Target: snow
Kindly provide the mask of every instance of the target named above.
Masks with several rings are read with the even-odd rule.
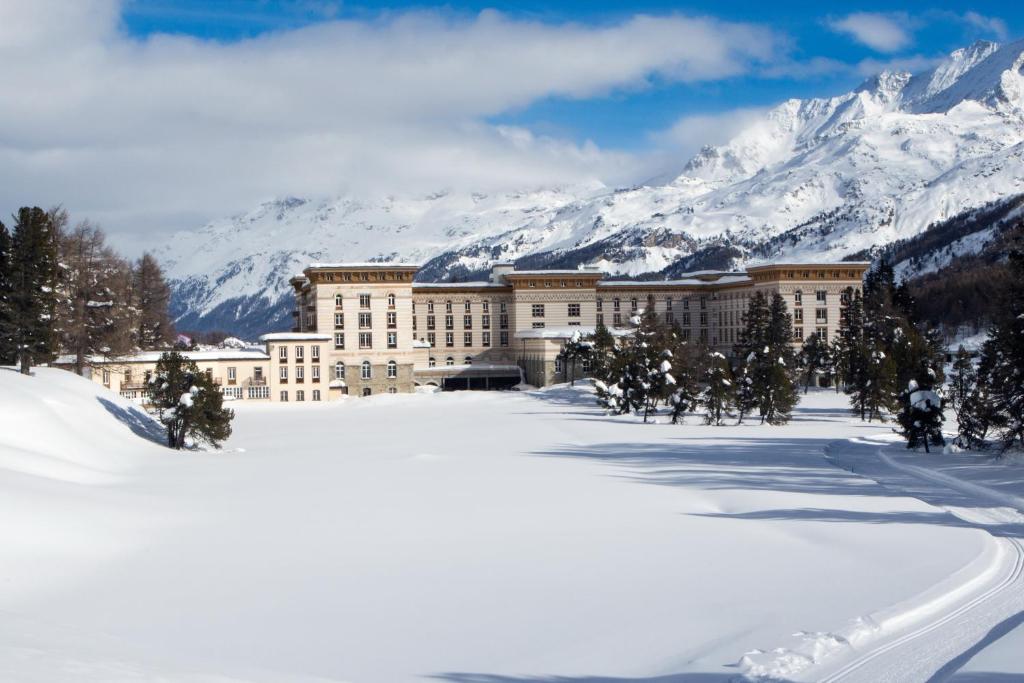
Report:
[[[264,334],[259,337],[259,341],[263,342],[282,341],[329,341],[333,338],[329,334],[289,332],[282,332],[280,333],[270,333]]]
[[[80,681],[358,681],[362,682],[652,679],[701,674],[714,681],[785,661],[795,680],[812,680],[814,653],[838,662],[834,635],[873,614],[894,633],[908,604],[919,606],[968,592],[992,567],[992,537],[976,525],[953,523],[950,512],[898,493],[907,483],[873,480],[847,470],[851,455],[824,454],[838,438],[892,439],[888,426],[861,424],[848,416],[845,397],[826,390],[809,394],[787,427],[641,424],[638,418],[604,416],[587,386],[518,392],[452,392],[388,395],[319,404],[238,404],[233,435],[222,452],[170,452],[158,444],[163,430],[128,402],[71,373],[43,368],[33,378],[0,369],[0,536],[0,672],[14,681]],[[983,487],[992,476],[975,458],[932,455],[928,461],[905,460],[973,468],[963,478]],[[1022,495],[1003,466],[1003,494]],[[854,468],[876,476],[869,460],[857,461]]]

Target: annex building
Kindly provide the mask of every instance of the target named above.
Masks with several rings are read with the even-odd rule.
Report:
[[[290,280],[295,296],[292,331],[264,334],[257,349],[185,352],[231,399],[303,402],[336,400],[342,396],[412,392],[418,384],[452,388],[500,388],[524,382],[538,386],[567,380],[559,356],[563,343],[576,332],[591,334],[599,324],[625,331],[631,318],[651,306],[667,323],[677,324],[684,338],[703,341],[728,356],[739,336],[750,298],[757,292],[782,294],[793,316],[793,339],[796,346],[815,331],[830,340],[838,331],[845,304],[860,287],[868,262],[764,264],[739,271],[700,271],[669,281],[610,280],[599,270],[518,270],[511,264],[495,264],[487,280],[455,283],[415,283],[417,265],[393,263],[314,263]],[[141,398],[160,353],[148,352],[134,356],[102,361],[93,372],[93,379],[129,398]]]

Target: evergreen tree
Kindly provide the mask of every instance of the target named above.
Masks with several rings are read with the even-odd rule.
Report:
[[[598,324],[591,340],[591,374],[597,380],[606,384],[612,382],[613,368],[616,356],[616,339],[604,324]]]
[[[735,405],[737,413],[737,424],[742,424],[744,417],[752,413],[758,406],[758,397],[754,385],[754,381],[751,376],[752,362],[757,356],[752,351],[749,356],[739,365],[734,373],[735,377]]]
[[[941,429],[943,422],[943,402],[940,396],[930,388],[922,388],[912,379],[900,396],[900,408],[896,418],[901,428],[900,435],[907,439],[907,448],[915,449],[923,445],[927,453],[930,445],[941,446],[945,444]]]
[[[946,393],[950,407],[959,423],[962,413],[977,385],[977,372],[969,352],[961,345],[958,350],[952,366],[952,371]]]
[[[704,388],[700,396],[699,403],[706,411],[705,423],[711,425],[720,425],[734,403],[735,391],[731,370],[728,362],[722,354],[717,352],[711,352],[707,358],[707,365],[704,375]]]
[[[1002,421],[991,393],[991,367],[989,361],[992,357],[983,352],[982,359],[969,392],[960,405],[956,413],[958,426],[958,434],[957,441],[960,446],[975,449],[986,448],[986,438],[991,428],[999,426]],[[957,372],[954,367],[953,392],[959,394]]]
[[[53,216],[39,208],[20,208],[16,216],[11,242],[8,273],[10,283],[6,313],[6,328],[1,336],[9,339],[23,374],[30,374],[31,365],[51,360],[55,348],[54,337],[55,292],[57,273],[57,232]]]
[[[816,331],[807,337],[801,350],[801,364],[804,375],[804,393],[806,394],[812,383],[816,383],[816,378],[823,374],[830,374],[833,362],[831,356],[831,349]]]
[[[104,233],[86,221],[61,234],[58,244],[60,266],[57,289],[56,330],[61,351],[74,357],[75,373],[82,374],[89,358],[94,355],[107,356],[125,353],[132,348],[130,324],[131,312],[127,296],[130,271],[128,264],[106,245]]]
[[[6,365],[14,363],[16,359],[13,324],[12,322],[11,303],[12,284],[11,279],[11,237],[5,225],[0,220],[0,364]]]
[[[592,342],[585,339],[581,332],[577,330],[566,340],[560,353],[565,374],[568,376],[571,386],[574,386],[577,365],[582,363],[589,357],[591,352]]]
[[[691,412],[696,409],[700,395],[696,380],[698,375],[693,362],[693,352],[683,342],[676,354],[673,366],[673,374],[675,385],[669,399],[672,423],[677,424],[682,422],[686,412]]]
[[[798,399],[795,384],[795,377],[798,364],[792,345],[792,321],[783,298],[776,291],[769,300],[759,291],[751,300],[744,318],[744,328],[741,333],[740,340],[735,349],[743,364],[741,379],[743,385],[737,391],[737,399],[742,400],[741,415],[749,408],[756,404],[761,416],[762,423],[783,424],[789,420],[790,414]]]
[[[223,396],[206,373],[201,372],[195,363],[175,351],[163,353],[150,380],[150,392],[153,409],[166,428],[168,446],[175,449],[184,448],[186,437],[198,442],[204,442],[216,448],[230,436],[233,411],[222,407]]]
[[[137,320],[133,334],[136,346],[143,349],[151,349],[166,348],[174,341],[174,330],[168,311],[170,292],[161,267],[155,258],[147,252],[137,262],[133,270],[132,294],[137,312]]]

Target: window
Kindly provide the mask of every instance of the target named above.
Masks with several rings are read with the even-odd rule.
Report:
[[[559,375],[562,371],[562,360],[560,356],[557,356],[554,361],[554,372]]]
[[[454,346],[454,332],[445,332],[445,344],[448,348]]]
[[[320,365],[313,365],[311,368],[311,378],[313,382],[319,382],[320,378]]]
[[[389,293],[387,296],[387,304],[388,308],[395,308],[396,302],[396,297],[394,293]]]
[[[358,324],[360,329],[367,329],[372,327],[372,320],[371,313],[364,313],[360,312],[358,316]]]
[[[102,372],[102,376],[103,382],[106,386],[110,384],[110,371],[105,369]]]
[[[427,312],[429,313],[433,313],[434,311],[434,303],[432,300],[427,302]]]
[[[304,361],[304,346],[300,345],[295,348],[295,358],[296,362]]]
[[[311,345],[311,359],[314,361],[319,361],[320,357],[320,345]]]
[[[448,313],[452,313],[453,310],[452,305],[452,301],[448,299],[445,303],[445,312]]]
[[[545,327],[545,323],[543,322],[533,322],[532,324],[532,328],[535,329],[540,329]]]
[[[387,328],[397,328],[397,312],[387,312]]]
[[[483,313],[489,313],[489,300],[483,300],[481,303]]]
[[[674,313],[670,310],[665,312],[665,321],[666,323],[671,325],[674,321]]]
[[[580,308],[581,308],[579,303],[568,303],[568,317],[580,317]]]
[[[464,323],[463,325],[464,329],[472,329],[472,315],[464,315]]]
[[[816,323],[827,323],[828,319],[828,308],[816,308],[815,315]]]
[[[484,347],[490,347],[491,343],[491,333],[487,331],[483,331],[481,339],[481,345]]]
[[[281,383],[287,383],[288,379],[288,366],[281,366],[279,369],[279,378]]]
[[[632,298],[630,302],[631,310],[632,311],[634,312],[638,310],[638,301],[636,297]]]
[[[417,331],[417,316],[413,314],[412,319],[412,327],[413,331]]]
[[[397,332],[389,331],[387,334],[387,347],[392,349],[397,348]]]
[[[260,382],[263,378],[263,367],[255,367],[254,370],[254,379]]]
[[[427,330],[435,330],[435,315],[427,315]]]
[[[509,346],[509,333],[506,331],[499,331],[499,340],[500,346],[505,347]]]
[[[345,376],[345,364],[340,361],[335,363],[334,369],[334,373],[335,379],[339,379],[344,380]]]
[[[689,297],[685,297],[684,299],[683,297],[683,310],[685,311],[689,310],[689,304],[690,302]]]
[[[793,312],[793,319],[794,323],[803,323],[803,308],[795,308]]]
[[[464,346],[470,347],[473,345],[472,340],[472,332],[464,332]]]
[[[508,317],[507,313],[500,313],[499,316],[499,329],[508,329]]]
[[[313,390],[312,393],[312,401],[313,401],[317,402],[321,400],[321,395],[319,390]]]
[[[794,332],[793,337],[794,341],[798,341],[802,342],[804,340],[803,327],[801,326],[794,327]]]
[[[802,306],[802,290],[796,290],[794,294],[794,306]]]
[[[430,331],[427,335],[427,343],[432,347],[436,346],[436,334]]]
[[[489,329],[491,326],[491,322],[490,315],[482,315],[482,322],[481,324],[484,329]]]
[[[467,355],[464,359],[464,364],[467,365],[472,365],[472,357]]]
[[[295,378],[297,383],[304,383],[304,366],[300,365],[296,367]]]
[[[454,329],[454,315],[445,315],[445,329],[449,330]]]
[[[334,325],[335,329],[344,329],[344,313],[335,313],[334,318]]]
[[[366,309],[370,308],[370,294],[360,294],[359,297],[360,308]]]
[[[454,358],[450,356],[446,358],[446,366],[453,366],[454,364]]]
[[[237,377],[237,367],[227,367],[227,378],[229,382],[235,382]]]
[[[622,324],[621,317],[621,313],[613,313],[613,326],[619,326]]]
[[[684,312],[682,315],[682,324],[685,328],[691,325],[690,313]]]
[[[343,308],[343,298],[342,294],[339,293],[335,295],[335,307],[338,308]]]
[[[591,367],[591,361],[589,357],[584,357],[581,364],[583,372],[586,373],[590,371]]]
[[[507,303],[505,302],[500,302],[499,307],[499,313],[506,313],[507,311]]]
[[[390,394],[397,394],[398,392],[397,387],[391,386],[390,385],[387,389],[387,393]]]
[[[359,332],[359,349],[367,349],[372,348],[372,333],[368,332]]]
[[[436,365],[436,358],[432,356],[428,358],[428,367],[435,367]]]
[[[283,402],[288,402],[288,391],[283,389],[280,393],[280,401]]]
[[[603,299],[601,298],[597,298],[596,301],[596,310],[598,311],[602,311],[603,309]]]
[[[335,333],[334,338],[334,344],[336,349],[345,349],[345,337],[344,333]]]
[[[397,363],[393,360],[389,360],[387,364],[387,379],[393,379],[397,378]]]
[[[296,401],[304,401],[304,391],[302,390],[297,390],[296,395]]]
[[[827,290],[816,290],[816,302],[821,303],[827,303]]]
[[[817,327],[816,330],[817,334],[822,341],[823,342],[827,343],[828,339],[828,327]]]
[[[707,326],[708,322],[707,313],[706,311],[701,311],[700,314],[700,325],[703,326]]]
[[[596,325],[599,326],[603,326],[604,324],[604,318],[603,313],[597,313],[596,316]]]
[[[544,317],[545,313],[545,308],[544,304],[532,304],[531,311],[532,317]]]
[[[361,380],[370,380],[372,377],[372,370],[370,362],[368,360],[364,360],[361,365]]]
[[[471,313],[471,301],[467,299],[464,303],[464,312],[468,314],[469,313]]]
[[[666,297],[665,303],[666,309],[667,310],[671,311],[673,307],[673,298],[671,297]]]
[[[363,387],[362,392],[361,392],[363,397],[371,396],[372,395],[372,391],[371,387]]]
[[[700,299],[700,309],[702,310],[706,310],[707,305],[707,299],[705,296],[701,296]]]
[[[616,297],[616,298],[613,299],[613,311],[617,311],[616,312],[621,310],[621,303],[620,299]]]
[[[279,346],[279,361],[287,361],[288,357],[287,348],[286,346]]]

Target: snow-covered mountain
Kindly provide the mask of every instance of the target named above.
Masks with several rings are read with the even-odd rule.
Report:
[[[726,144],[702,149],[671,182],[614,190],[598,184],[495,194],[441,192],[423,197],[344,197],[322,200],[292,198],[266,203],[250,213],[214,222],[194,232],[180,233],[158,252],[174,282],[175,309],[183,328],[220,327],[242,333],[289,325],[279,298],[287,294],[287,278],[311,260],[403,259],[426,263],[422,276],[433,279],[462,276],[484,270],[492,260],[518,259],[535,265],[591,263],[618,274],[672,273],[691,268],[728,266],[772,259],[836,259],[919,234],[931,224],[987,203],[1024,192],[1024,40],[1003,46],[984,41],[954,52],[934,69],[918,74],[883,72],[849,93],[829,98],[785,101]]]

